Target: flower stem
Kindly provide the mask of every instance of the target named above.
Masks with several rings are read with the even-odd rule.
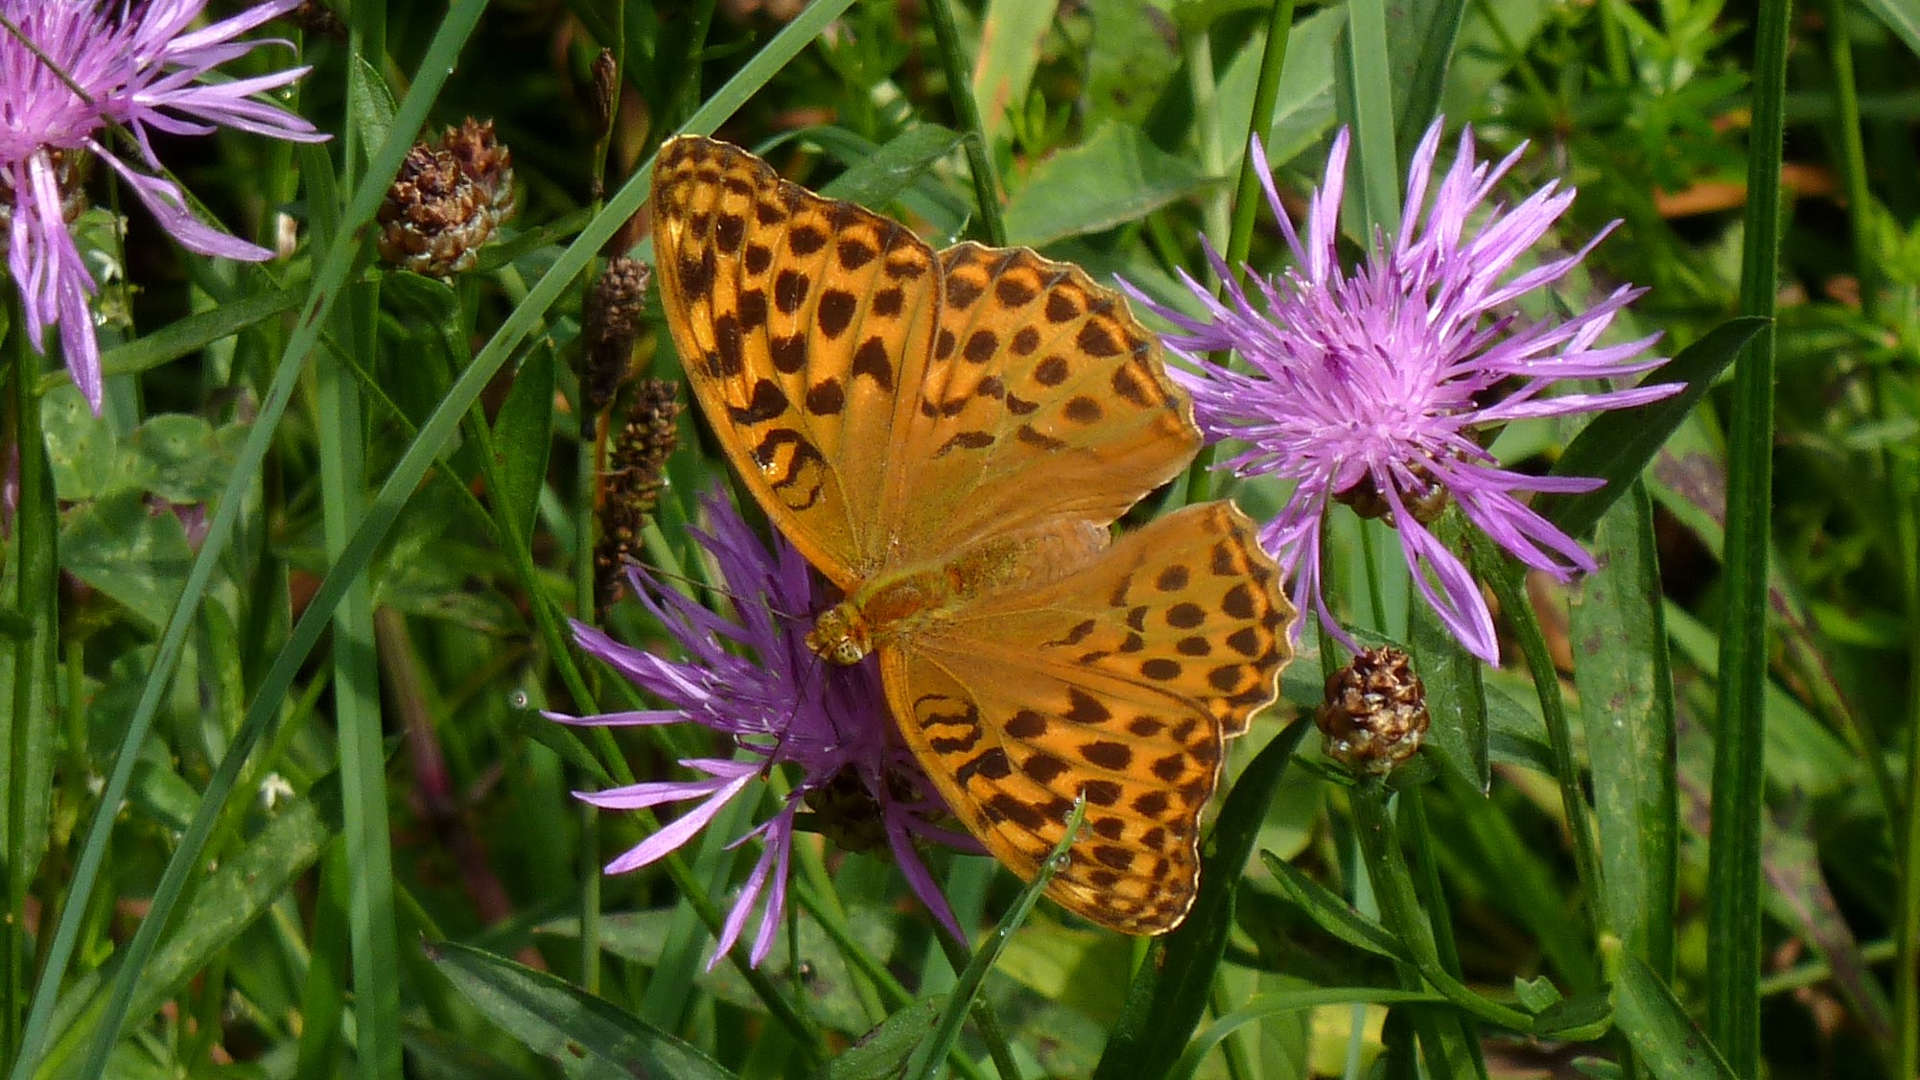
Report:
[[[1526,1032],[1533,1026],[1528,1015],[1484,998],[1463,985],[1443,967],[1431,922],[1420,904],[1387,803],[1390,789],[1377,777],[1361,778],[1349,794],[1358,837],[1384,924],[1403,944],[1420,974],[1444,996],[1471,1016],[1513,1031]]]
[[[16,587],[13,599],[24,625],[14,638],[7,738],[5,869],[6,928],[0,939],[0,988],[4,988],[4,1006],[0,1006],[0,1059],[10,1059],[20,1042],[20,1017],[31,947],[26,943],[26,897],[40,848],[39,829],[28,829],[30,809],[48,804],[39,766],[52,740],[55,631],[58,625],[56,504],[41,424],[41,402],[34,388],[39,360],[28,340],[25,322],[16,303],[8,338],[12,345],[17,492],[15,513]]]
[[[1707,1032],[1737,1076],[1758,1075],[1760,1056],[1758,983],[1761,969],[1761,836],[1764,807],[1764,694],[1766,685],[1775,336],[1771,323],[1759,331],[1736,362],[1728,438],[1730,457],[1726,509],[1724,609],[1720,646],[1718,719],[1715,734],[1707,895]],[[1755,48],[1740,313],[1771,318],[1775,311],[1786,71],[1791,0],[1760,0],[1754,17]]]
[[[1270,127],[1286,54],[1295,7],[1295,0],[1275,0],[1271,7],[1253,104],[1248,123],[1247,151],[1242,154],[1225,254],[1226,265],[1244,276],[1260,200],[1259,171],[1267,167],[1266,161],[1257,159],[1250,149],[1252,135],[1266,135]],[[1210,444],[1201,448],[1189,470],[1189,500],[1195,503],[1211,498],[1212,485],[1209,478],[1215,457],[1215,447]],[[1213,363],[1224,366],[1229,358],[1223,351],[1210,357]],[[1215,283],[1215,297],[1220,296],[1222,283]]]
[[[1516,631],[1540,705],[1569,832],[1572,838],[1576,867],[1594,941],[1598,941],[1600,933],[1609,930],[1600,867],[1590,809],[1581,786],[1581,770],[1575,754],[1559,678],[1538,621],[1526,594],[1523,573],[1515,564],[1501,561],[1479,543],[1474,544],[1474,556],[1482,577],[1492,585],[1503,612]]]
[[[960,127],[967,134],[966,151],[982,225],[991,246],[1006,246],[1007,240],[986,137],[953,18],[950,0],[927,0],[926,11],[933,26],[952,104]]]

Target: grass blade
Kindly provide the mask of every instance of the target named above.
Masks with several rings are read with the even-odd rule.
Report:
[[[1160,1075],[1177,1060],[1202,1016],[1233,921],[1234,896],[1268,806],[1302,737],[1313,727],[1311,720],[1302,716],[1273,738],[1237,778],[1204,845],[1200,893],[1182,926],[1153,942],[1147,961],[1136,972],[1121,1018],[1115,1025],[1094,1074],[1095,1080]]]
[[[1761,328],[1736,364],[1730,425],[1723,624],[1707,890],[1707,1029],[1737,1075],[1758,1075],[1760,1059],[1758,980],[1761,972],[1761,824],[1764,811],[1764,695],[1767,676],[1768,583],[1771,525],[1775,335],[1771,325]],[[1771,318],[1776,308],[1786,68],[1791,11],[1791,0],[1761,0],[1754,21],[1755,49],[1740,308],[1744,315]]]
[[[428,957],[468,1001],[497,1025],[556,1063],[567,1077],[672,1077],[678,1080],[731,1080],[732,1074],[696,1048],[597,997],[585,993],[553,975],[516,964],[476,948],[452,942],[425,945]]]
[[[1086,799],[1082,794],[1068,817],[1063,835],[1011,906],[988,939],[976,952],[960,975],[931,1036],[920,1044],[909,1061],[905,1074],[919,1080],[930,1080],[951,1052],[966,1017],[970,1013],[986,977],[1015,931],[1023,924],[1054,874],[1066,864],[1072,844],[1086,817]]]

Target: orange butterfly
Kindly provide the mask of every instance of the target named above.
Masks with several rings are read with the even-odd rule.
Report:
[[[1227,501],[1184,507],[1109,544],[1108,526],[1142,496],[1180,473],[1201,445],[1188,398],[1164,373],[1156,338],[1133,319],[1124,300],[1069,264],[966,242],[938,253],[894,221],[781,180],[765,162],[727,143],[685,136],[661,148],[651,196],[660,294],[695,395],[735,467],[777,527],[846,597],[817,618],[807,643],[824,658],[847,665],[875,653],[896,727],[954,813],[1006,867],[1028,880],[1064,831],[1064,819],[1080,792],[1089,800],[1088,821],[1047,893],[1069,910],[1123,933],[1165,933],[1183,920],[1197,890],[1199,818],[1218,781],[1224,743],[1274,700],[1292,611],[1247,518]]]

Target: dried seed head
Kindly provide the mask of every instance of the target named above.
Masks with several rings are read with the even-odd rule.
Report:
[[[458,160],[462,171],[488,198],[497,222],[511,218],[518,207],[514,190],[511,151],[498,141],[492,121],[477,121],[469,116],[459,128],[449,128],[442,136],[442,146]]]
[[[676,444],[679,411],[676,383],[648,378],[638,383],[624,424],[611,438],[608,473],[604,476],[599,514],[600,539],[595,551],[596,601],[602,615],[618,597],[624,566],[639,559],[642,528],[654,510],[663,480],[663,469]]]
[[[1418,751],[1430,723],[1423,684],[1413,672],[1407,653],[1388,646],[1361,652],[1351,663],[1328,677],[1324,703],[1315,718],[1324,737],[1326,754],[1357,772],[1385,775]]]
[[[650,268],[644,263],[622,256],[611,259],[587,298],[583,315],[583,340],[585,350],[582,371],[583,393],[588,416],[594,416],[606,407],[628,375],[630,352],[637,333],[646,290],[650,281]]]
[[[510,153],[495,141],[491,122],[479,123],[470,119],[460,128],[447,130],[438,149],[424,142],[416,144],[409,152],[377,215],[381,228],[378,246],[383,259],[423,275],[446,277],[472,267],[480,249],[515,208]]]

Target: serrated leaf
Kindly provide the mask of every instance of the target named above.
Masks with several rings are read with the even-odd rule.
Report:
[[[449,941],[424,946],[428,958],[475,1008],[536,1052],[558,1063],[569,1077],[673,1077],[677,1080],[732,1080],[732,1074],[696,1048],[553,975],[528,968],[479,949]]]
[[[1025,184],[1012,194],[1004,211],[1009,244],[1038,247],[1062,238],[1102,230],[1127,222],[1217,182],[1186,159],[1171,155],[1153,145],[1138,128],[1108,123],[1077,146],[1057,152],[1034,166]]]

